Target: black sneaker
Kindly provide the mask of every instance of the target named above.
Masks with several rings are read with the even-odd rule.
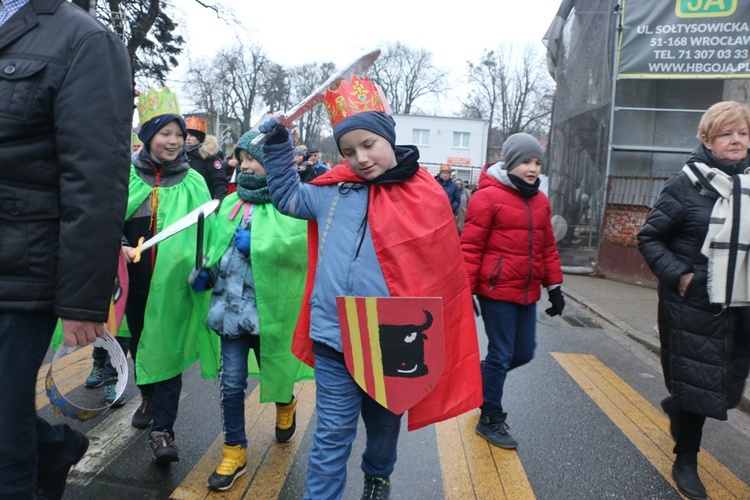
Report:
[[[131,421],[132,426],[138,429],[146,429],[152,424],[151,409],[151,397],[142,395],[142,402],[134,414]]]
[[[37,499],[42,500],[61,499],[65,489],[67,478],[70,468],[81,460],[87,450],[89,445],[89,441],[86,435],[78,431],[73,430],[78,441],[76,450],[72,460],[70,463],[57,470],[53,473],[45,473],[37,477]]]
[[[485,439],[490,443],[501,448],[508,449],[516,449],[518,445],[517,441],[510,436],[508,432],[510,428],[506,422],[507,412],[499,416],[493,416],[482,414],[475,429],[476,433]]]
[[[390,479],[378,477],[365,475],[364,490],[361,499],[364,500],[388,500],[391,489]]]
[[[155,464],[167,464],[179,461],[179,451],[174,442],[170,434],[166,431],[151,431],[149,438],[149,442],[154,456],[153,460]]]
[[[104,382],[104,362],[94,361],[91,371],[85,382],[85,387],[90,388],[96,388],[102,386]]]

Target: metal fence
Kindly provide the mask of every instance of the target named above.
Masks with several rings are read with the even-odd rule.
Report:
[[[613,204],[626,205],[643,206],[651,208],[662,190],[669,177],[616,176],[611,174],[608,179],[607,192],[607,205]]]

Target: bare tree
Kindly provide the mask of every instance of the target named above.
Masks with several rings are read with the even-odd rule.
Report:
[[[418,102],[421,98],[433,94],[444,94],[447,87],[446,82],[448,73],[434,68],[432,61],[432,53],[425,50],[415,50],[398,42],[385,46],[379,59],[375,61],[371,71],[372,77],[381,87],[388,98],[394,113],[401,114],[419,113]]]
[[[473,114],[486,119],[491,123],[487,157],[511,134],[519,132],[527,132],[538,135],[548,132],[552,106],[553,83],[546,70],[546,64],[541,50],[536,50],[530,45],[526,45],[521,49],[513,45],[505,45],[495,51],[485,50],[479,62],[475,63],[468,62],[468,79],[471,89],[468,100],[463,103],[464,110]]]
[[[290,70],[290,88],[293,102],[297,103],[309,95],[330,77],[335,70],[335,65],[331,62],[317,64],[307,64]],[[301,117],[297,122],[298,135],[300,143],[310,146],[319,146],[323,130],[330,130],[327,118],[327,113],[323,105],[318,105]]]
[[[223,49],[210,61],[204,59],[190,62],[186,79],[186,96],[198,107],[197,111],[205,113],[222,124],[232,120],[239,124],[239,135],[243,134],[253,126],[252,120],[258,116],[263,105],[263,98],[261,92],[265,85],[266,73],[269,63],[264,50],[257,46],[246,47],[241,44]],[[218,130],[217,121],[212,124]]]

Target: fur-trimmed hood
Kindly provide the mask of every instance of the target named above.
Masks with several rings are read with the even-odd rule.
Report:
[[[213,135],[206,135],[205,139],[202,144],[199,150],[199,154],[202,159],[206,159],[210,157],[215,156],[219,150],[219,144],[217,138]]]

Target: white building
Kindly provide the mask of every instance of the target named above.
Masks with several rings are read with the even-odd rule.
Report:
[[[489,122],[485,120],[447,117],[408,115],[393,115],[396,123],[397,144],[412,144],[417,146],[420,152],[420,164],[430,172],[437,176],[440,165],[447,164],[452,167],[455,176],[471,184],[477,182],[483,165],[486,161],[486,156]]]

